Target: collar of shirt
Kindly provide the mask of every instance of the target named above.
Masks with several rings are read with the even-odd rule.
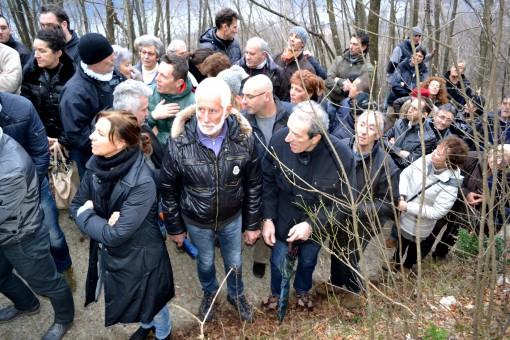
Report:
[[[197,125],[196,131],[200,142],[205,146],[215,152],[216,156],[218,155],[222,144],[224,139],[226,138],[227,130],[227,122],[225,121],[219,135],[214,138],[211,138],[211,137],[204,134]]]

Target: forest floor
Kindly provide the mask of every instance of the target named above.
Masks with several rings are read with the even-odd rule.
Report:
[[[281,326],[275,316],[266,314],[260,308],[261,303],[269,294],[269,266],[263,279],[255,278],[252,273],[252,248],[245,248],[243,273],[246,295],[255,307],[255,322],[250,324],[240,322],[237,313],[226,301],[225,286],[218,296],[216,316],[212,322],[206,323],[202,333],[207,339],[367,339],[373,337],[379,339],[473,339],[473,320],[476,291],[476,258],[465,259],[452,255],[448,261],[437,263],[427,259],[422,264],[421,295],[417,295],[417,275],[386,272],[381,269],[383,256],[388,256],[388,250],[379,250],[382,238],[371,241],[365,252],[366,271],[374,284],[370,286],[371,304],[364,299],[362,307],[355,311],[350,311],[342,307],[342,301],[333,295],[320,299],[317,295],[313,312],[304,312],[295,308],[295,298],[291,289],[289,309]],[[84,286],[88,257],[88,243],[65,213],[61,213],[60,221],[70,247],[77,286],[74,295],[76,314],[74,325],[65,338],[77,340],[100,339],[127,339],[139,326],[135,324],[104,327],[104,300],[102,296],[98,302],[84,307]],[[200,323],[191,314],[196,314],[202,295],[196,272],[196,262],[184,254],[177,252],[174,245],[166,241],[172,263],[176,290],[176,296],[170,303],[173,325],[173,339],[198,339],[201,334]],[[480,320],[486,326],[479,329],[480,339],[510,338],[510,282],[501,280],[494,290],[483,289],[484,311],[490,309],[491,320]],[[0,325],[0,339],[39,339],[53,321],[53,312],[48,299],[41,297],[41,312],[37,315],[20,318],[12,322]],[[322,250],[314,277],[314,286],[328,279],[329,272],[329,255]],[[220,282],[225,275],[220,255],[217,250],[218,278]],[[454,298],[455,302],[448,306],[439,302],[446,297]],[[0,306],[8,305],[8,300],[0,294]],[[422,308],[416,308],[420,299]]]

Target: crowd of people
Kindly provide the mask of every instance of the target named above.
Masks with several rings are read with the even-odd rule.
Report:
[[[198,251],[196,264],[203,295],[197,314],[202,321],[215,318],[214,299],[219,289],[215,265],[215,247],[219,247],[227,279],[227,299],[243,322],[254,321],[253,304],[246,298],[242,267],[243,245],[254,246],[253,275],[261,279],[270,265],[270,295],[260,303],[264,311],[274,314],[281,306],[285,288],[283,263],[291,251],[298,260],[293,286],[300,311],[314,308],[313,275],[320,250],[328,245],[331,256],[330,280],[316,291],[332,290],[345,308],[361,308],[363,283],[357,263],[367,243],[383,231],[384,224],[393,226],[384,246],[396,249],[388,270],[412,271],[418,260],[432,251],[434,260],[444,259],[454,244],[459,228],[488,231],[490,221],[497,231],[508,222],[509,208],[507,186],[510,150],[510,95],[503,96],[499,110],[485,114],[485,101],[472,87],[465,74],[466,62],[457,59],[443,75],[433,75],[427,66],[435,52],[426,53],[420,27],[412,27],[407,38],[394,49],[387,67],[388,98],[379,106],[370,98],[374,69],[368,57],[370,43],[368,33],[359,30],[350,36],[349,46],[326,70],[307,49],[308,31],[299,25],[290,29],[286,49],[272,57],[268,43],[258,36],[249,38],[243,51],[236,37],[239,27],[238,13],[226,7],[215,15],[215,26],[201,34],[196,51],[189,52],[184,41],[175,39],[166,48],[158,37],[143,34],[134,41],[135,51],[111,43],[99,32],[77,36],[64,9],[56,5],[42,5],[39,15],[39,27],[31,51],[13,38],[8,18],[0,15],[0,291],[14,304],[0,309],[0,323],[39,312],[40,304],[34,293],[49,297],[55,313],[54,321],[42,339],[61,339],[72,326],[74,315],[72,261],[48,178],[50,153],[61,150],[75,163],[82,181],[68,212],[81,233],[89,238],[89,262],[85,286],[85,305],[97,300],[104,289],[105,326],[121,323],[141,323],[130,339],[146,339],[152,331],[157,339],[171,338],[172,326],[168,303],[175,294],[172,267],[166,245],[172,241],[179,247],[191,243]],[[494,192],[496,205],[485,209],[489,192]]]

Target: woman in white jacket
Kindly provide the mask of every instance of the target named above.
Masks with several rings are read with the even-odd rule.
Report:
[[[453,205],[457,197],[458,190],[462,182],[462,177],[460,173],[460,166],[464,163],[468,150],[467,144],[454,135],[443,140],[431,154],[425,156],[425,166],[421,157],[403,170],[400,176],[399,191],[400,195],[398,208],[401,213],[400,218],[401,239],[394,256],[395,262],[401,264],[407,269],[411,269],[417,260],[417,246],[429,236],[432,231],[437,220],[446,215]],[[407,255],[403,263],[401,258],[407,251]],[[422,181],[425,174],[425,183]],[[423,195],[423,205],[421,204]]]

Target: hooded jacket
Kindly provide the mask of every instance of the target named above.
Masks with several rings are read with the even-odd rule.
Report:
[[[231,64],[236,63],[241,57],[241,49],[238,41],[235,38],[227,47],[222,40],[217,37],[216,33],[217,29],[214,27],[210,27],[200,36],[198,48],[207,48],[211,49],[216,52],[221,52],[227,55],[229,59]]]
[[[78,45],[80,40],[80,39],[75,31],[73,30],[74,31],[70,31],[71,35],[71,40],[68,41],[66,45],[66,52],[74,62],[77,66],[77,68],[80,63],[81,59],[79,55]]]
[[[152,117],[152,113],[158,104],[163,100],[165,100],[164,104],[173,103],[178,104],[181,110],[183,110],[190,106],[195,104],[195,96],[192,90],[193,89],[191,81],[188,76],[186,79],[186,87],[183,92],[176,94],[163,94],[158,92],[156,84],[150,85],[153,92],[152,96],[149,99],[149,112],[148,123],[151,128],[156,127],[158,128],[157,138],[162,145],[166,144],[175,118],[170,118],[157,120]]]
[[[206,229],[220,229],[242,214],[243,230],[257,230],[260,226],[260,211],[262,182],[259,161],[255,147],[251,127],[245,118],[236,111],[232,111],[226,119],[227,133],[218,156],[200,142],[197,133],[197,119],[195,115],[195,107],[191,106],[178,114],[174,122],[165,157],[160,173],[160,193],[165,218],[164,221],[169,234],[179,234],[186,231],[185,222]]]
[[[17,243],[41,228],[43,216],[39,203],[39,186],[35,167],[29,156],[25,151],[22,146],[9,136],[3,133],[2,128],[0,128],[0,247]]]
[[[348,96],[348,93],[342,90],[344,80],[349,80],[352,82],[361,75],[366,74],[371,81],[373,74],[373,67],[369,60],[368,55],[360,54],[356,57],[351,59],[350,51],[346,50],[342,56],[337,56],[328,70],[327,74],[326,83],[327,93],[331,92],[328,98],[335,104],[340,105],[341,101]],[[335,84],[335,78],[339,78],[339,79]]]
[[[59,113],[59,97],[63,87],[70,78],[74,75],[75,67],[73,60],[64,52],[60,58],[60,64],[57,73],[50,79],[48,72],[46,70],[39,67],[35,58],[32,58],[29,64],[23,69],[23,80],[20,94],[31,101],[35,107],[45,127],[48,136],[54,138],[59,138],[62,133],[62,125]]]

